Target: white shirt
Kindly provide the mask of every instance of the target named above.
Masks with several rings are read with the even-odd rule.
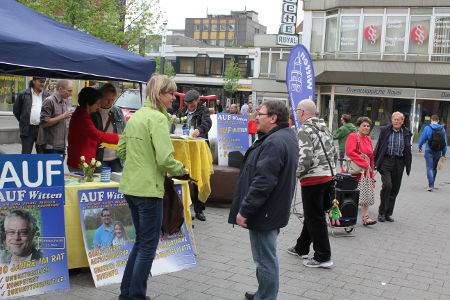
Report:
[[[30,124],[33,125],[39,125],[40,123],[40,117],[42,105],[42,92],[39,94],[35,93],[34,89],[32,88],[31,87],[32,99],[32,104],[30,116]]]
[[[103,161],[111,161],[116,159],[117,157],[116,151],[105,147],[104,150]],[[103,125],[102,132],[106,125],[109,115],[110,110],[109,109],[105,109],[99,108],[99,112],[102,118],[102,127]],[[111,133],[113,133],[113,127],[112,120],[106,132]]]

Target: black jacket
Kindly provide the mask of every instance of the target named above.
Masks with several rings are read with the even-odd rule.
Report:
[[[32,97],[31,88],[27,88],[19,93],[13,107],[13,111],[14,115],[19,122],[20,136],[28,136],[29,132],[30,118],[32,103]],[[42,102],[51,95],[47,91],[43,91],[41,94],[42,98]]]
[[[199,137],[203,138],[208,139],[208,133],[212,125],[212,120],[211,120],[208,108],[202,106],[201,102],[199,102],[197,107],[194,113],[193,114],[190,125],[195,127],[194,128],[194,129],[198,129],[200,133]],[[176,116],[179,117],[187,116],[188,115],[187,111],[187,107],[185,106],[177,111]]]
[[[392,134],[393,130],[393,125],[388,125],[380,127],[380,132],[377,144],[375,148],[374,153],[375,167],[380,170],[381,165],[386,154],[390,135]],[[405,164],[407,176],[410,174],[412,160],[411,147],[411,131],[404,126],[402,126],[403,133],[404,139],[404,144],[403,159]]]
[[[298,142],[294,132],[289,127],[281,128],[277,127],[256,141],[246,152],[239,176],[235,194],[229,216],[228,222],[232,224],[236,224],[236,217],[238,213],[247,218],[247,224],[249,229],[258,230],[271,230],[285,227],[288,223],[291,205],[296,183],[296,171],[299,154]]]

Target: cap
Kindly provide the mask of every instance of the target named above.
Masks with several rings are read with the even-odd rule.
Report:
[[[38,77],[34,76],[33,79],[34,80],[44,81],[45,83],[46,79],[45,77]]]
[[[185,94],[184,99],[185,102],[190,102],[199,98],[200,94],[195,90],[190,90]]]

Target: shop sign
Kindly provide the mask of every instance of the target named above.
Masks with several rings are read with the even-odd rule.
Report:
[[[422,45],[428,38],[428,31],[426,27],[422,25],[418,25],[414,27],[411,32],[411,37],[418,45]]]
[[[410,89],[385,88],[360,87],[342,86],[337,86],[335,89],[335,94],[353,95],[357,95],[377,97],[385,97],[389,98],[393,97],[400,98],[414,98],[414,90]]]
[[[292,46],[298,44],[299,39],[296,33],[297,13],[297,0],[283,0],[282,11],[282,17],[280,29],[280,33],[277,37],[277,44],[280,45]]]
[[[417,91],[416,95],[417,99],[431,99],[449,101],[450,99],[450,90],[446,91],[440,90],[431,91],[433,90],[417,90]]]
[[[372,45],[375,44],[380,37],[381,35],[381,30],[378,26],[374,25],[368,25],[364,30],[364,38],[372,44]]]
[[[280,45],[294,46],[298,44],[299,44],[299,37],[296,35],[277,35],[277,44]]]

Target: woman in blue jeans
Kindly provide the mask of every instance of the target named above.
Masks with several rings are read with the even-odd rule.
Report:
[[[129,120],[119,141],[117,154],[125,163],[119,187],[119,192],[123,193],[125,198],[129,205],[136,233],[136,240],[127,262],[120,289],[119,300],[127,300],[150,299],[146,296],[147,288],[147,282],[155,255],[161,231],[163,211],[164,179],[164,174],[181,175],[186,172],[182,163],[173,158],[174,149],[169,137],[168,126],[171,119],[167,113],[167,108],[170,108],[175,97],[176,85],[174,81],[163,75],[155,75],[149,81],[147,87],[147,98],[141,108]]]

